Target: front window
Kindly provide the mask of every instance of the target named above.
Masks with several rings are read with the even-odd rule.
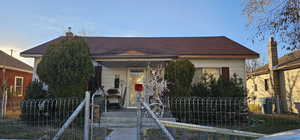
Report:
[[[22,96],[23,94],[23,79],[25,78],[21,77],[15,77],[15,94],[13,95],[18,96]]]
[[[209,75],[213,75],[214,78],[217,79],[219,78],[221,74],[220,69],[221,68],[203,68],[203,73],[207,73]]]
[[[211,75],[216,79],[218,79],[221,75],[221,68],[196,68],[195,71],[192,83],[193,84],[199,83],[203,75],[203,74],[207,73],[205,74]]]

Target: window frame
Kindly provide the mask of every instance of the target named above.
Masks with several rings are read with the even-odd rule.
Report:
[[[258,85],[256,84],[254,84],[254,91],[258,91]]]
[[[196,84],[200,81],[197,81],[199,78],[200,77],[205,73],[204,69],[218,69],[219,75],[216,77],[215,75],[216,80],[222,76],[222,68],[224,67],[195,67],[195,74],[192,81],[192,84]],[[196,77],[196,72],[197,69],[201,71],[201,75],[199,75],[201,76],[197,75],[199,77]]]
[[[202,67],[202,74],[206,73],[204,71],[204,69],[218,69],[219,73],[218,77],[214,77],[217,79],[221,77],[222,75],[222,67]]]
[[[24,84],[24,77],[19,76],[15,76],[14,87],[14,92],[16,96],[23,96],[23,92],[24,88],[23,90]],[[20,85],[17,86],[17,79],[21,79],[22,81],[21,80],[21,85],[19,86]],[[17,93],[17,87],[19,87],[21,88],[21,92],[19,93]]]
[[[265,91],[269,91],[269,79],[264,79],[264,83]]]

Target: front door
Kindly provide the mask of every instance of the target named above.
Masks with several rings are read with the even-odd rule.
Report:
[[[128,76],[128,84],[129,90],[127,100],[127,107],[130,108],[135,108],[136,106],[136,100],[137,94],[134,87],[136,83],[137,84],[144,84],[144,82],[145,74],[144,69],[129,69]],[[142,97],[144,96],[144,92],[142,92]]]

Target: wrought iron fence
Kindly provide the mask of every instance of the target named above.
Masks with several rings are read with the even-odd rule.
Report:
[[[82,100],[83,99],[77,98],[48,98],[50,99],[28,100],[23,101],[19,100],[12,100],[8,99],[5,106],[6,110],[0,120],[0,138],[11,138],[34,139],[43,138],[48,139],[52,138],[56,134],[59,129],[72,113]],[[83,139],[84,112],[82,110],[80,113],[67,129],[65,131],[63,135],[60,139]],[[2,104],[1,100],[0,104]]]

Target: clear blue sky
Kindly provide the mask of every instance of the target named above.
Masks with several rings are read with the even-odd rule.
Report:
[[[149,37],[154,36],[226,36],[258,52],[264,58],[267,54],[266,48],[267,42],[264,41],[252,43],[250,39],[249,31],[246,26],[247,21],[247,17],[242,14],[243,5],[241,0],[204,0],[87,0],[83,1],[75,0],[8,0],[1,1],[0,10],[0,49],[7,51],[14,48],[16,58],[20,51],[31,48],[38,44],[48,41],[64,34],[68,26],[72,26],[72,31],[77,34],[93,36],[145,36]],[[28,63],[32,65],[32,59],[22,59]],[[280,49],[279,54],[281,56],[287,52]]]

